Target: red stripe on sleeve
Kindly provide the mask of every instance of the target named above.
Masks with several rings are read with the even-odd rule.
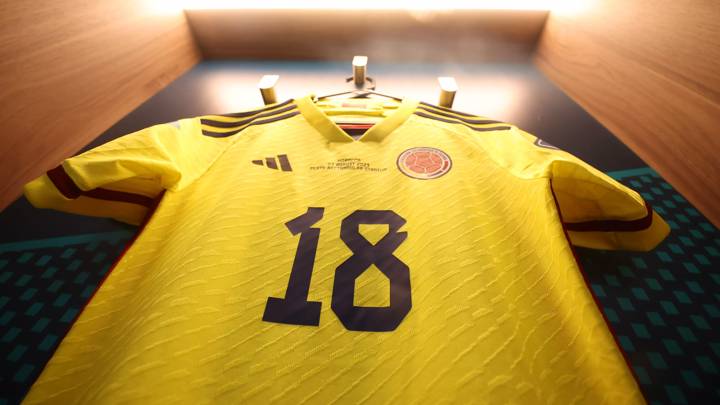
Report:
[[[65,171],[61,165],[47,172],[48,177],[63,196],[69,199],[76,199],[81,196],[85,196],[97,199],[130,203],[141,205],[151,209],[155,203],[153,198],[139,194],[98,188],[86,191],[79,188]]]
[[[564,223],[564,226],[567,231],[582,232],[630,232],[641,231],[649,228],[652,223],[653,212],[649,204],[645,202],[647,213],[644,217],[639,219],[626,221],[620,220],[599,220],[571,223]]]

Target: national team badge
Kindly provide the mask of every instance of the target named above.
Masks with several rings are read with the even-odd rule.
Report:
[[[407,150],[400,154],[397,160],[397,165],[399,170],[406,175],[412,178],[427,180],[428,179],[434,179],[442,176],[450,170],[452,166],[452,162],[449,156],[444,152],[438,149],[429,147],[416,147]]]

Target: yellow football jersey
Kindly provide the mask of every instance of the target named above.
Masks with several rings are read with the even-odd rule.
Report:
[[[26,197],[36,206],[116,219],[145,226],[87,305],[27,396],[26,403],[450,403],[642,403],[640,391],[580,272],[569,243],[592,248],[650,250],[668,234],[668,227],[637,194],[576,158],[512,125],[410,100],[397,102],[375,99],[316,101],[312,95],[252,111],[190,118],[141,130],[69,159],[25,187]],[[341,129],[336,122],[362,118],[377,123],[357,139]]]

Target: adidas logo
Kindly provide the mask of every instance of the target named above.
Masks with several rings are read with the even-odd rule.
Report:
[[[265,164],[268,168],[276,170],[278,169],[278,159],[279,161],[280,167],[282,171],[292,171],[292,168],[288,159],[287,155],[283,154],[284,155],[277,155],[277,160],[273,157],[267,157],[263,160],[253,160],[252,163],[256,165],[265,166]]]

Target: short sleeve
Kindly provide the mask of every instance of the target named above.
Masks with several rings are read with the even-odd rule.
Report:
[[[227,143],[220,139],[200,135],[199,124],[196,119],[188,119],[169,124],[160,124],[126,135],[79,155],[65,160],[58,166],[25,185],[24,192],[27,199],[37,208],[49,208],[78,214],[113,218],[123,222],[139,224],[154,207],[165,190],[175,190],[185,187],[201,175],[224,149]]]
[[[666,237],[670,230],[665,222],[638,193],[620,183],[571,154],[561,150],[528,133],[514,127],[502,139],[498,138],[497,143],[502,142],[506,155],[502,157],[504,164],[521,177],[530,178],[547,178],[551,192],[556,202],[559,216],[570,240],[574,245],[598,249],[647,251],[652,249]]]
[[[549,168],[551,189],[556,200],[561,219],[571,241],[574,245],[598,249],[647,251],[651,250],[669,234],[669,227],[665,222],[638,193],[571,155],[567,154],[569,156],[552,161]]]

